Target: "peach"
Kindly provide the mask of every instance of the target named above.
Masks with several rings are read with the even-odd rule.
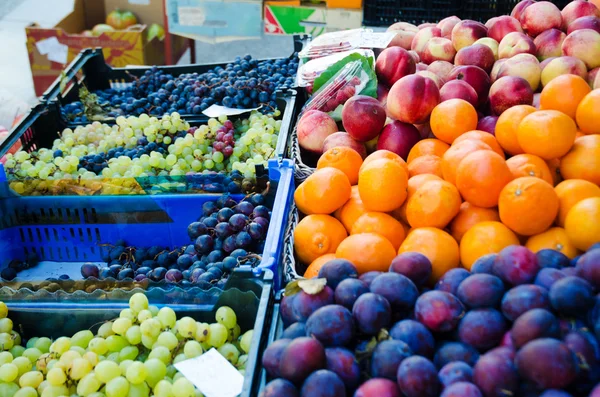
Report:
[[[345,102],[342,111],[342,123],[346,132],[354,139],[360,142],[365,142],[371,140],[380,133],[384,126],[386,121],[386,110],[378,100],[369,96],[361,95],[356,95]]]
[[[534,94],[527,80],[520,77],[512,76],[507,76],[499,78],[491,87],[489,94],[490,104],[492,111],[499,116],[506,110],[511,107],[518,105],[531,105],[533,102],[533,98]]]
[[[431,38],[436,37],[441,37],[441,30],[436,27],[429,27],[419,30],[413,39],[410,49],[414,51],[422,58],[422,53],[427,43]]]
[[[596,74],[596,75],[592,89],[593,88],[595,90],[600,89],[600,74]]]
[[[563,21],[563,25],[566,29],[574,21],[579,18],[587,16],[591,16],[600,17],[600,11],[594,4],[587,1],[579,0],[574,0],[569,3],[565,6],[561,12],[562,17]]]
[[[486,116],[484,117],[479,119],[479,121],[477,125],[477,130],[484,131],[489,133],[493,135],[495,135],[495,128],[498,120],[498,116]]]
[[[456,24],[458,24],[461,20],[459,17],[455,16],[451,16],[441,20],[437,25],[437,27],[441,30],[442,34],[442,37],[448,38],[450,39],[452,34],[452,30]]]
[[[421,138],[420,131],[413,125],[399,121],[395,121],[385,126],[379,137],[377,145],[377,150],[387,150],[397,154],[405,160],[406,160],[411,149]]]
[[[488,46],[492,51],[496,60],[498,59],[498,53],[499,43],[495,40],[491,38],[487,37],[486,38],[482,38],[476,41],[474,44],[482,44]]]
[[[570,74],[578,75],[584,79],[588,76],[586,64],[578,58],[567,56],[562,57],[558,57],[552,60],[542,69],[541,78],[542,87],[546,85],[553,79],[561,75]]]
[[[548,1],[541,1],[532,4],[525,8],[519,19],[523,29],[528,35],[535,37],[545,31],[551,29],[561,29],[563,21],[561,13],[557,6]]]
[[[598,79],[597,76],[600,75],[600,67],[599,67],[589,71],[589,72],[586,79],[588,83],[592,89],[598,88],[599,87],[595,87],[595,83]]]
[[[569,34],[576,30],[587,29],[591,29],[596,31],[600,33],[600,18],[595,16],[585,16],[580,18],[579,18],[572,22],[568,27],[567,34]]]
[[[428,40],[423,49],[421,54],[421,58],[424,63],[429,64],[433,63],[435,61],[443,61],[452,62],[456,54],[456,50],[455,50],[451,40],[441,37],[433,37]]]
[[[568,35],[563,42],[562,47],[563,55],[572,56],[579,58],[586,64],[588,70],[600,66],[600,33],[597,32],[591,29],[584,29],[580,30],[577,30]]]
[[[493,17],[489,19],[485,22],[484,26],[489,29],[495,22],[499,17]]]
[[[431,27],[435,27],[438,25],[435,23],[423,23],[419,25],[418,24],[418,29],[420,30]]]
[[[534,93],[533,102],[532,101],[532,106],[539,110],[540,110],[540,105],[541,93]]]
[[[381,82],[389,86],[393,85],[399,79],[416,71],[416,65],[414,59],[404,48],[398,47],[390,47],[383,50],[377,59],[376,64],[376,73]]]
[[[511,12],[510,16],[518,20],[520,20],[521,15],[526,8],[530,5],[535,3],[535,1],[533,0],[522,0],[522,1],[515,5],[515,6]]]
[[[418,28],[414,25],[409,23],[403,22],[399,22],[390,26],[386,31],[397,33],[388,45],[388,47],[398,46],[408,50],[411,44],[414,37],[418,31]]]
[[[416,124],[414,125],[418,130],[422,139],[433,138],[435,138],[431,129],[429,122],[425,122],[427,123],[420,124]]]
[[[427,69],[428,70],[436,74],[440,77],[445,81],[447,80],[450,73],[454,67],[452,63],[444,61],[435,61],[429,65]]]
[[[348,133],[344,132],[337,132],[328,136],[325,140],[323,144],[323,152],[335,147],[348,147],[353,149],[360,154],[363,159],[366,157],[366,149],[364,144],[353,139]]]
[[[394,84],[389,92],[387,105],[388,111],[394,119],[407,123],[414,124],[421,124],[427,120],[431,112],[439,103],[439,90],[433,80],[416,74],[403,77]]]
[[[490,88],[490,79],[487,73],[482,69],[476,66],[470,65],[468,66],[461,66],[455,67],[449,76],[449,80],[455,79],[459,80],[463,80],[473,87],[477,93],[478,97],[478,101],[480,105],[486,102],[488,97],[488,92]]]
[[[500,68],[497,75],[497,79],[507,76],[514,76],[521,77],[528,81],[533,92],[537,91],[540,83],[542,69],[541,68],[538,59],[534,56],[530,54],[519,54],[506,60]]]
[[[438,88],[439,89],[444,85],[445,81],[440,77],[436,74],[430,71],[426,70],[421,70],[423,71],[417,71],[416,74],[430,79],[433,80]]]
[[[396,22],[388,27],[387,32],[394,31],[411,31],[415,32],[415,33],[419,31],[419,29],[416,25],[406,22]]]
[[[385,85],[380,83],[378,83],[377,88],[377,98],[385,107],[385,105],[387,101],[387,97],[389,92],[389,88]]]
[[[423,71],[427,70],[428,65],[422,62],[421,62],[416,65],[416,72]]]
[[[337,125],[334,119],[330,117],[327,113],[316,110],[309,110],[299,120],[297,129],[298,139],[300,147],[308,151],[316,153],[322,153],[325,139],[332,134],[338,131]]]
[[[490,73],[490,77],[492,82],[493,82],[498,78],[498,74],[502,66],[508,58],[504,58],[496,61]]]
[[[540,62],[540,67],[542,68],[542,72],[548,63],[549,64],[552,60],[553,60],[559,57],[549,57]]]
[[[487,36],[487,28],[481,23],[476,21],[470,20],[463,20],[455,25],[452,31],[452,42],[454,46],[457,51],[464,47],[471,45],[476,41],[481,38]]]
[[[495,59],[493,52],[489,47],[483,44],[474,44],[463,48],[458,51],[455,58],[455,65],[474,65],[479,67],[489,73],[494,65]]]
[[[499,44],[498,53],[498,58],[509,58],[515,55],[522,53],[536,54],[536,47],[532,39],[523,33],[517,32],[511,32],[505,36]]]
[[[537,58],[541,61],[550,57],[557,57],[562,55],[562,43],[566,37],[565,33],[557,29],[550,29],[543,32],[534,39],[534,43],[537,48]]]
[[[499,42],[509,33],[514,32],[518,32],[523,33],[523,30],[519,21],[513,17],[504,15],[504,16],[497,17],[494,21],[489,24],[488,29],[488,36]]]
[[[415,62],[415,64],[417,64],[421,62],[421,61],[420,57],[416,51],[411,50],[409,51],[408,51],[411,56]]]
[[[440,101],[443,102],[448,100],[457,98],[465,100],[470,103],[475,107],[478,105],[478,97],[477,93],[473,87],[463,80],[451,80],[442,86],[440,93]]]

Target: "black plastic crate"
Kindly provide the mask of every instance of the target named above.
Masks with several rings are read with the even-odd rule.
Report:
[[[462,9],[459,15],[462,19],[470,19],[479,21],[484,23],[490,18],[503,15],[510,15],[512,9],[522,0],[464,0],[462,3]],[[561,11],[571,0],[551,0]]]
[[[416,25],[428,22],[437,22],[446,17],[459,14],[461,9],[461,0],[404,0],[400,1],[396,0],[365,0],[364,5],[363,24],[366,26],[389,26],[396,22],[402,21],[412,23]]]

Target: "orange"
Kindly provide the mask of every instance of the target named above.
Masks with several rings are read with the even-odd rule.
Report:
[[[564,74],[552,79],[542,90],[540,98],[540,109],[545,110],[556,110],[561,112],[573,119],[575,119],[578,106],[584,97],[590,93],[591,89],[585,79],[577,75],[571,74]]]
[[[505,186],[500,195],[498,208],[501,221],[512,230],[520,235],[527,236],[538,234],[548,229],[552,224],[558,213],[559,203],[558,197],[552,186],[546,182],[538,178],[532,177],[521,177],[510,182]]]
[[[478,130],[473,130],[462,135],[456,139],[453,143],[453,145],[465,140],[477,140],[481,141],[489,146],[492,150],[498,154],[503,158],[505,158],[505,154],[502,148],[495,137],[491,134],[487,132]]]
[[[370,162],[363,166],[359,174],[359,181],[358,186],[360,197],[366,208],[371,211],[388,212],[400,207],[406,199],[407,191],[408,176],[404,168],[397,161],[386,159],[379,159]]]
[[[416,175],[427,174],[432,174],[437,176],[442,177],[442,160],[439,156],[431,155],[423,155],[413,160],[408,166],[409,177],[412,177]]]
[[[405,224],[409,227],[407,218],[406,213],[406,207],[408,199],[407,200],[401,207],[390,212],[388,213],[397,220]]]
[[[348,233],[350,233],[352,226],[359,217],[367,211],[359,196],[358,186],[352,186],[350,199],[345,203],[342,207],[335,211],[334,216],[337,219],[343,224],[346,229]]]
[[[600,120],[600,89],[595,89],[584,97],[577,108],[575,118],[580,130],[586,134],[600,134],[600,123],[597,121]]]
[[[600,187],[588,181],[580,179],[569,179],[558,184],[554,189],[558,196],[560,205],[558,214],[556,220],[556,224],[559,226],[564,227],[566,217],[569,211],[575,204],[584,199],[592,197],[600,197]]]
[[[499,215],[497,209],[483,208],[474,206],[468,202],[463,202],[460,207],[459,212],[452,221],[450,225],[450,230],[453,237],[460,243],[465,233],[478,223],[489,221],[500,221]]]
[[[486,221],[475,225],[467,231],[460,242],[460,257],[463,265],[469,272],[474,262],[481,257],[488,254],[498,253],[503,249],[511,245],[519,245],[519,240],[515,233],[502,223],[495,221]]]
[[[392,261],[397,256],[393,246],[387,239],[380,235],[375,233],[363,233],[352,235],[343,240],[336,250],[336,257],[350,260],[356,267],[359,274],[365,273],[371,271],[380,271],[384,272],[388,270]]]
[[[437,139],[423,139],[415,144],[410,151],[407,160],[409,164],[415,159],[421,156],[426,155],[434,155],[442,157],[445,152],[449,149],[449,145]]]
[[[524,152],[518,142],[517,135],[518,126],[525,117],[537,110],[533,106],[525,105],[518,105],[510,108],[505,111],[499,116],[495,129],[495,137],[502,148],[508,153],[514,155],[524,153]]]
[[[600,242],[600,197],[592,197],[583,200],[574,205],[568,213],[565,222],[565,230],[569,238],[572,242],[574,246],[581,250],[586,251],[594,244]]]
[[[445,153],[442,159],[442,170],[444,179],[452,184],[456,184],[456,171],[461,161],[469,154],[479,150],[492,150],[489,146],[481,141],[469,140],[465,140],[454,145]]]
[[[480,150],[469,154],[461,161],[456,171],[456,185],[461,195],[465,200],[476,206],[480,207],[489,208],[497,206],[499,196],[501,191],[507,183],[514,179],[512,174],[503,157],[490,150]]]
[[[536,155],[546,160],[564,156],[570,150],[574,143],[577,127],[574,121],[569,117],[563,113],[556,110],[539,110],[525,117],[519,125],[517,132],[517,138],[520,146],[525,153]]]
[[[547,182],[552,185],[554,185],[554,181],[553,176],[546,162],[540,157],[530,154],[520,154],[507,159],[506,163],[514,178],[526,176],[530,176],[539,178]]]
[[[321,267],[331,260],[336,259],[335,253],[330,253],[319,257],[312,262],[305,271],[304,276],[306,278],[312,278],[317,277]]]
[[[458,244],[451,235],[444,231],[436,228],[428,227],[422,228],[414,228],[407,236],[399,249],[398,254],[406,252],[419,252],[428,258],[432,264],[432,282],[436,281],[449,270],[459,266],[459,248]]]
[[[348,178],[351,185],[357,184],[359,170],[363,162],[362,157],[354,150],[348,147],[334,147],[322,154],[317,163],[317,169],[328,167],[333,167],[343,172]]]
[[[359,173],[362,168],[371,162],[375,160],[384,159],[394,160],[396,162],[404,168],[408,175],[408,170],[407,163],[400,156],[393,152],[386,150],[377,150],[369,155],[363,162],[360,168]]]
[[[416,175],[410,178],[409,177],[407,191],[408,193],[407,200],[422,186],[427,182],[432,181],[440,181],[444,180],[440,177],[432,174],[422,174],[420,175]]]
[[[369,212],[362,215],[354,224],[351,231],[351,235],[365,233],[375,233],[380,235],[389,240],[396,251],[397,251],[405,237],[405,232],[401,223],[390,215],[378,212]]]
[[[433,133],[437,138],[446,143],[451,144],[461,135],[469,131],[477,129],[478,117],[476,109],[468,102],[462,99],[451,99],[438,104],[433,110],[430,117],[430,125]]]
[[[559,251],[571,259],[575,258],[579,253],[578,249],[573,245],[564,229],[559,227],[553,227],[544,232],[530,237],[526,242],[525,246],[535,253],[543,249],[550,249]]]
[[[456,187],[447,181],[430,181],[425,183],[420,187],[416,191],[410,198],[407,203],[406,210],[407,220],[411,227],[435,227],[442,228],[446,227],[458,212],[462,201],[459,193]]]
[[[303,213],[308,215],[313,214],[330,214],[345,204],[350,197],[351,193],[351,185],[346,175],[341,171],[332,167],[328,167],[317,170],[298,186],[294,194],[294,200],[299,210]]]
[[[302,263],[309,264],[321,256],[331,253],[335,253],[338,246],[348,235],[343,225],[336,219],[328,215],[317,214],[307,216],[299,222],[294,231],[294,246],[296,254]]]
[[[560,159],[553,159],[546,161],[546,163],[552,176],[553,181],[553,185],[555,186],[560,183],[563,179],[561,174],[560,171]]]
[[[584,179],[600,186],[600,135],[588,135],[577,139],[569,152],[561,159],[560,170],[562,177],[566,179]]]

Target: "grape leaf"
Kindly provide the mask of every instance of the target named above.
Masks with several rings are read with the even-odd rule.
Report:
[[[327,280],[324,278],[318,278],[316,279],[304,279],[298,281],[298,285],[302,290],[304,292],[310,295],[314,295],[319,293],[323,290],[327,283]]]
[[[315,80],[313,84],[313,92],[316,92],[340,71],[347,63],[358,60],[362,61],[362,67],[369,77],[369,80],[364,88],[360,93],[360,95],[365,95],[377,98],[377,77],[374,69],[373,60],[371,57],[366,57],[357,53],[353,53],[335,63],[328,68],[317,78]]]

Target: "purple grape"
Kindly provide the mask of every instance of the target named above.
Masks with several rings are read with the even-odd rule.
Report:
[[[262,205],[257,205],[254,209],[252,213],[251,218],[256,218],[260,217],[268,219],[270,219],[270,211],[266,206]]]
[[[203,214],[206,216],[208,216],[212,214],[213,213],[218,211],[218,207],[216,203],[212,201],[207,201],[209,202],[205,202],[202,206]]]
[[[354,335],[354,326],[351,312],[343,306],[337,305],[328,305],[318,309],[311,314],[306,323],[306,334],[315,338],[321,342],[325,346],[344,346],[350,343]]]
[[[236,245],[236,235],[232,235],[227,237],[223,241],[222,250],[227,253],[232,253],[237,248]]]
[[[527,311],[535,308],[550,309],[550,304],[547,291],[545,288],[531,284],[526,284],[514,287],[508,291],[505,294],[501,304],[502,312],[510,321],[514,321],[521,315]]]
[[[235,206],[234,209],[236,211],[247,216],[250,216],[254,210],[254,206],[251,203],[247,201],[242,201]]]
[[[264,236],[264,232],[263,227],[259,224],[253,222],[248,225],[246,229],[248,233],[253,240],[259,240],[263,238]]]
[[[423,356],[430,359],[434,353],[435,341],[433,336],[429,330],[422,324],[413,320],[407,319],[398,322],[393,326],[389,332],[390,337],[393,339],[402,341],[407,344],[414,354]]]
[[[396,383],[391,381],[387,379],[377,378],[368,380],[359,387],[353,397],[401,397],[401,394]]]
[[[193,222],[188,226],[187,230],[188,236],[189,236],[191,240],[195,240],[200,236],[208,233],[208,229],[205,224],[204,224],[200,222]]]
[[[210,217],[206,219],[203,222],[207,228],[214,228],[220,222],[215,218],[217,217]]]
[[[406,252],[397,256],[392,262],[389,271],[392,272],[398,273],[407,277],[417,286],[421,286],[428,282],[432,273],[432,265],[430,260],[423,254],[416,252]]]
[[[81,267],[80,271],[83,278],[91,278],[89,277],[99,278],[100,269],[96,265],[88,263],[84,263]]]
[[[185,270],[191,267],[194,262],[193,256],[184,254],[177,259],[177,267],[181,270]]]
[[[310,374],[305,381],[301,389],[301,397],[331,397],[346,396],[346,389],[344,384],[337,374],[331,371],[323,369]]]
[[[396,380],[398,368],[401,362],[412,355],[412,352],[407,344],[398,340],[384,340],[377,344],[373,352],[370,362],[371,366],[370,373],[372,378],[386,378],[392,380]]]
[[[537,308],[528,311],[524,313],[515,320],[511,331],[511,335],[514,346],[518,348],[535,339],[547,337],[557,338],[559,335],[559,323],[557,318],[550,312],[544,309]]]
[[[426,292],[417,299],[414,310],[416,319],[423,324],[429,329],[435,332],[447,332],[455,329],[464,314],[464,308],[461,302],[453,294],[438,290]]]
[[[149,267],[141,267],[137,269],[135,273],[137,274],[135,275],[145,275],[149,273],[152,269]]]
[[[517,370],[513,362],[512,357],[508,357],[504,354],[498,353],[491,351],[480,357],[473,369],[473,381],[483,393],[487,397],[497,397],[515,395],[519,386],[519,380]]]
[[[402,393],[407,397],[435,397],[439,395],[440,387],[440,383],[437,374],[437,370],[433,363],[424,357],[418,356],[412,356],[402,361],[397,372],[397,383]]]
[[[385,273],[378,276],[371,282],[370,288],[371,292],[378,294],[387,299],[394,311],[399,312],[406,312],[412,309],[419,295],[419,291],[413,282],[407,277],[397,273]]]
[[[550,389],[545,391],[538,397],[572,397],[572,395],[564,391],[560,390],[552,389]]]
[[[140,282],[146,279],[148,277],[144,274],[137,274],[133,279],[134,281],[139,282]]]
[[[246,232],[241,231],[243,232],[238,233],[236,237],[235,238],[235,244],[236,248],[245,248],[243,249],[249,248],[252,244],[253,241],[251,236]]]
[[[356,267],[350,261],[343,259],[334,259],[325,263],[318,272],[318,278],[325,278],[329,287],[335,290],[339,284],[346,279],[351,278],[358,278],[358,273]]]
[[[269,227],[269,223],[270,224],[268,219],[261,217],[257,217],[253,219],[253,222],[258,224],[261,225],[264,231],[268,231]]]
[[[458,329],[458,335],[461,342],[471,345],[479,350],[486,350],[499,344],[508,326],[506,321],[500,312],[494,309],[486,308],[484,309],[475,309],[468,312],[461,320]]]
[[[229,236],[233,234],[233,230],[229,223],[227,222],[220,222],[214,228],[216,236],[220,238],[224,238]]]
[[[471,267],[471,274],[493,274],[493,265],[498,255],[499,254],[488,254],[479,258],[475,261]]]
[[[588,252],[581,256],[576,265],[578,275],[586,280],[591,284],[597,289],[600,289],[600,249],[590,249]]]
[[[391,321],[391,308],[389,303],[385,298],[380,295],[372,293],[367,293],[360,296],[356,301],[352,309],[352,313],[359,331],[365,334],[371,335],[375,335],[383,328],[387,328]]]
[[[284,379],[275,379],[267,384],[264,389],[258,397],[298,397],[299,395],[298,391],[292,383]]]
[[[490,274],[475,274],[468,277],[459,284],[457,291],[457,296],[465,306],[472,308],[498,307],[504,294],[504,285],[501,279]]]
[[[315,294],[311,294],[301,291],[295,295],[292,308],[293,312],[293,317],[297,321],[306,322],[309,317],[318,309],[325,306],[330,305],[334,303],[334,294],[330,287],[325,286],[321,291]]]
[[[157,267],[159,268],[154,269],[146,275],[153,281],[159,281],[163,280],[167,272],[167,269],[162,267]]]
[[[337,374],[344,383],[348,392],[356,389],[360,382],[360,368],[354,354],[350,351],[344,348],[338,347],[325,348],[326,360],[326,368],[331,371]]]
[[[217,214],[217,220],[220,222],[226,222],[236,213],[230,208],[227,207],[220,209]]]
[[[548,291],[554,283],[559,280],[567,276],[562,271],[554,268],[542,268],[535,278],[534,284],[546,288]]]
[[[325,351],[321,343],[315,339],[307,337],[302,337],[291,341],[284,350],[280,357],[279,372],[280,376],[296,384],[300,384],[313,372],[324,368],[326,363]]]
[[[279,367],[281,359],[283,352],[291,342],[291,339],[278,339],[269,345],[265,350],[262,357],[262,364],[265,369],[270,376],[275,378],[280,376]]]
[[[542,249],[536,253],[540,268],[552,268],[559,269],[570,266],[570,259],[565,255],[561,252],[553,249]]]
[[[456,295],[457,289],[461,282],[472,274],[465,269],[461,268],[456,268],[448,271],[439,279],[435,285],[434,289],[439,291],[443,291],[451,294]]]
[[[543,389],[552,388],[562,388],[567,386],[575,379],[577,372],[577,364],[573,354],[564,343],[555,339],[547,338],[540,338],[532,341],[523,346],[517,353],[515,362],[519,372],[520,376],[533,383],[538,387]]]
[[[472,382],[473,376],[473,369],[467,364],[463,362],[459,361],[455,361],[447,364],[439,371],[438,376],[443,386],[443,387],[447,387],[454,383],[461,382]]]
[[[444,389],[440,397],[483,397],[483,395],[477,386],[469,382],[457,382]]]
[[[453,361],[461,361],[466,363],[471,366],[475,365],[479,358],[479,354],[477,350],[471,346],[460,342],[446,342],[439,348],[434,357],[435,366],[441,369],[443,366]]]
[[[166,272],[165,276],[165,280],[169,282],[177,283],[183,280],[183,276],[182,272],[176,269],[171,269]]]
[[[130,268],[125,268],[127,269],[123,269],[118,273],[117,278],[118,280],[133,279],[135,275],[134,271]]]
[[[248,222],[248,218],[246,215],[240,214],[234,214],[234,215],[230,217],[228,222],[233,230],[233,231],[238,232],[244,230]]]
[[[534,253],[527,248],[522,246],[510,246],[503,249],[498,255],[494,263],[493,270],[494,274],[501,278],[506,283],[514,286],[533,282],[540,268],[538,259]]]
[[[200,268],[196,268],[198,269],[194,269],[191,274],[189,280],[193,283],[197,283],[199,279],[200,276],[205,273],[205,270]]]
[[[99,279],[102,280],[109,278],[114,278],[115,276],[114,272],[108,267],[104,267],[100,269],[99,274]]]
[[[369,271],[359,276],[359,280],[363,281],[364,282],[369,286],[374,279],[381,274],[383,274],[383,272],[379,271]]]
[[[570,276],[561,279],[555,282],[550,289],[549,296],[550,302],[553,308],[560,313],[567,316],[578,317],[586,314],[588,310],[592,308],[594,304],[594,297],[592,285],[582,278]]]
[[[281,335],[281,338],[290,339],[295,339],[295,338],[307,336],[306,331],[306,327],[305,323],[300,322],[296,322],[285,329]]]
[[[196,239],[194,244],[194,248],[198,253],[202,254],[206,254],[213,250],[214,244],[213,238],[211,236],[207,235],[203,235],[201,236],[200,236]]]
[[[357,298],[363,294],[369,292],[369,288],[366,283],[360,280],[354,278],[350,278],[344,280],[338,284],[334,294],[335,302],[351,310]]]

